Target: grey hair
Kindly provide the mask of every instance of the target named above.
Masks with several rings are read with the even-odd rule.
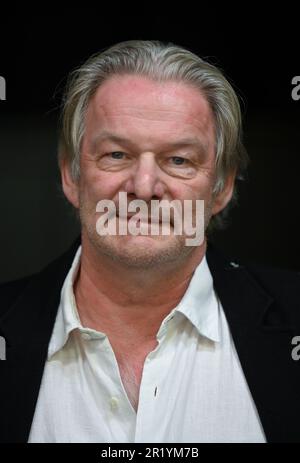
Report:
[[[73,180],[78,180],[80,175],[80,157],[81,145],[85,127],[85,114],[89,102],[99,86],[112,76],[133,74],[148,77],[159,82],[172,81],[183,82],[196,87],[207,100],[214,116],[216,139],[215,149],[216,155],[216,180],[213,193],[218,194],[224,187],[227,176],[235,170],[237,180],[243,180],[249,159],[245,148],[242,142],[242,122],[241,111],[238,97],[232,86],[222,73],[220,69],[204,60],[189,50],[171,43],[156,41],[131,40],[116,44],[93,55],[81,66],[71,73],[65,91],[61,116],[61,132],[59,146],[59,163],[68,160]],[[208,230],[211,231],[216,228],[222,228],[226,223],[229,208],[237,202],[237,186],[235,181],[233,195],[229,204],[219,213],[212,217]]]

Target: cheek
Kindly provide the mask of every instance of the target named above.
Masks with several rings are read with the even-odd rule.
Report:
[[[192,184],[186,184],[180,188],[177,188],[177,197],[179,197],[183,199],[195,199],[193,200],[200,199],[208,200],[211,198],[212,190],[212,185],[208,178],[202,178],[201,181],[196,182]]]
[[[80,189],[82,194],[87,200],[92,201],[96,203],[102,199],[113,199],[117,192],[120,190],[122,182],[118,175],[113,174],[104,172],[90,166],[81,171],[82,173],[80,179]]]

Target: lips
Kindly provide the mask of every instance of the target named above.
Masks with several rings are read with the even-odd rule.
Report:
[[[142,222],[150,224],[152,223],[156,223],[163,224],[161,223],[166,223],[168,222],[163,222],[159,219],[158,221],[156,218],[148,217],[143,217],[137,216],[136,219],[137,222]],[[136,214],[132,214],[125,216],[120,216],[117,214],[116,216],[122,219],[127,219],[127,221],[131,219],[132,217],[136,216]]]

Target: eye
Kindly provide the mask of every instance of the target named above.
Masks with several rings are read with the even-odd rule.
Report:
[[[173,160],[173,164],[178,165],[183,165],[187,160],[185,158],[178,156],[174,156],[172,157],[171,158],[172,162]]]
[[[110,156],[114,159],[118,160],[123,159],[124,154],[123,152],[115,151],[117,152],[113,152],[109,153],[109,157]]]

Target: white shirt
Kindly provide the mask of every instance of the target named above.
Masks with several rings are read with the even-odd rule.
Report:
[[[107,443],[162,443],[265,442],[265,437],[257,411],[243,373],[223,310],[213,288],[213,281],[205,256],[197,267],[182,300],[164,319],[157,334],[158,346],[146,356],[140,388],[137,413],[129,401],[121,379],[117,362],[108,338],[105,333],[82,327],[78,314],[73,289],[73,283],[79,267],[81,247],[79,247],[61,292],[61,299],[53,332],[49,345],[48,354],[29,438],[29,442],[72,443],[82,442]]]

